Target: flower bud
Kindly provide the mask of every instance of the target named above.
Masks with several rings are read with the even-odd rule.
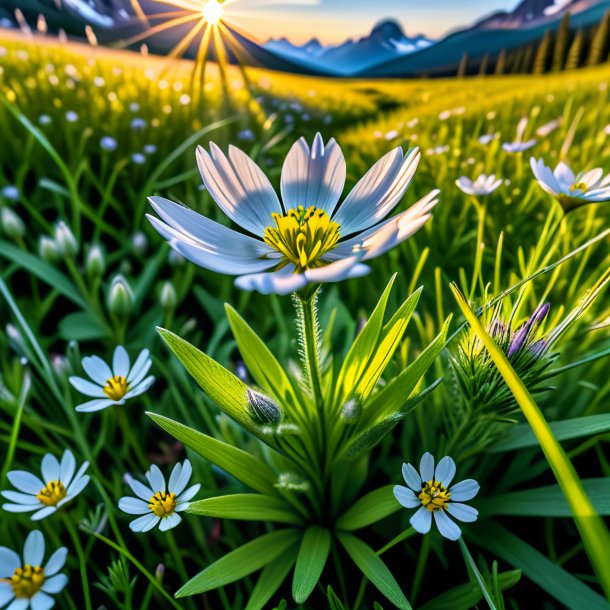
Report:
[[[165,566],[163,563],[159,563],[155,571],[155,579],[160,583],[162,582],[165,574],[165,570],[166,570]]]
[[[184,257],[180,253],[173,249],[171,249],[168,255],[168,263],[172,266],[180,266],[184,265],[186,261]]]
[[[275,401],[268,397],[249,388],[247,391],[247,397],[250,414],[257,423],[261,425],[276,425],[280,423],[281,419],[281,410]]]
[[[350,398],[342,407],[340,415],[343,421],[348,424],[356,424],[360,417],[362,411],[362,407],[358,401],[354,398]]]
[[[19,190],[16,186],[12,185],[6,185],[1,189],[0,193],[3,198],[7,200],[15,202],[19,200],[20,196]]]
[[[58,251],[63,257],[72,257],[78,252],[79,246],[76,238],[66,223],[62,219],[55,224],[54,238]]]
[[[85,267],[87,274],[92,277],[99,277],[103,275],[106,269],[106,263],[104,254],[102,249],[99,245],[95,244],[90,247],[90,248],[86,258]]]
[[[279,474],[277,483],[275,485],[277,488],[290,491],[301,492],[307,492],[310,488],[310,483],[294,472],[285,472]]]
[[[131,288],[125,277],[119,274],[114,277],[111,284],[108,295],[108,308],[111,313],[120,317],[124,317],[130,314],[133,306],[134,296]]]
[[[45,261],[50,263],[54,263],[58,261],[60,257],[60,254],[56,242],[50,237],[44,235],[40,237],[38,248],[39,256]]]
[[[55,354],[51,356],[51,364],[56,375],[61,378],[66,378],[73,373],[72,367],[69,360],[65,355],[59,354]]]
[[[163,285],[161,291],[160,298],[160,302],[162,306],[165,310],[169,310],[173,311],[175,309],[177,301],[177,297],[175,289],[171,282],[167,281]]]
[[[18,215],[9,207],[3,207],[1,211],[0,221],[3,232],[8,238],[15,240],[22,239],[26,232],[24,223]]]
[[[142,256],[146,253],[148,246],[148,240],[146,236],[142,231],[138,231],[133,235],[131,240],[134,253],[138,256]]]

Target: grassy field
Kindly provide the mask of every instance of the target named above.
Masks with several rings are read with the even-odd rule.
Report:
[[[196,499],[251,491],[228,470],[214,465],[162,430],[144,412],[161,414],[246,451],[282,475],[287,467],[268,447],[226,415],[196,385],[154,329],[159,325],[173,331],[233,372],[246,368],[225,314],[224,302],[237,309],[289,373],[299,366],[299,347],[291,299],[238,291],[230,278],[197,268],[172,252],[146,221],[147,197],[156,194],[180,202],[226,225],[227,221],[201,184],[195,158],[196,145],[235,144],[255,159],[278,187],[283,159],[293,141],[317,133],[336,138],[345,153],[349,189],[378,158],[396,146],[420,146],[422,159],[401,211],[436,187],[442,192],[432,220],[415,236],[373,262],[371,275],[323,287],[318,301],[325,345],[337,369],[393,274],[397,274],[386,310],[393,313],[420,285],[424,287],[410,323],[374,391],[380,393],[440,335],[447,338],[416,390],[444,380],[362,459],[353,460],[351,490],[337,502],[342,511],[375,488],[402,483],[401,463],[417,463],[424,452],[456,459],[459,479],[476,478],[482,489],[472,504],[481,511],[477,522],[463,526],[465,544],[409,532],[382,556],[411,606],[418,608],[606,608],[603,573],[596,575],[589,558],[594,556],[553,465],[473,330],[463,328],[464,315],[448,285],[454,281],[474,309],[519,286],[500,300],[496,314],[521,324],[545,301],[552,307],[538,334],[545,337],[582,304],[591,288],[600,289],[557,341],[548,360],[516,369],[564,449],[599,516],[610,517],[610,381],[607,374],[610,349],[610,302],[606,286],[610,264],[610,203],[591,204],[568,213],[536,183],[528,161],[532,155],[553,167],[563,158],[577,171],[610,167],[610,66],[553,75],[405,81],[331,80],[209,65],[202,91],[192,76],[192,64],[80,45],[17,38],[0,35],[0,199],[3,232],[0,243],[0,488],[11,489],[6,473],[15,469],[38,473],[43,454],[73,450],[78,464],[88,459],[91,483],[60,513],[33,524],[27,515],[0,511],[0,543],[19,552],[30,529],[41,528],[49,549],[67,545],[69,584],[58,597],[58,608],[246,608],[324,608],[358,610],[405,605],[365,581],[341,545],[333,543],[330,558],[309,601],[294,605],[290,577],[261,606],[261,564],[213,591],[169,601],[182,584],[219,558],[274,528],[267,519],[242,521],[189,514],[175,531],[134,534],[116,501],[129,492],[123,475],[141,476],[153,462],[166,473],[187,454],[194,467],[193,482],[203,485]],[[108,360],[119,343],[135,358],[140,349],[151,349],[155,385],[131,402],[95,413],[76,413],[82,396],[71,387],[67,377],[82,374],[81,357],[96,354]],[[381,550],[409,527],[409,513],[391,498],[378,521],[357,533],[371,548]],[[454,184],[461,175],[475,179],[481,173],[494,174],[504,182],[490,195],[474,199]],[[61,219],[69,226],[79,247],[62,255],[52,237]],[[119,273],[131,288],[125,309],[112,308],[112,283]],[[526,152],[508,153],[502,144],[536,139]]]

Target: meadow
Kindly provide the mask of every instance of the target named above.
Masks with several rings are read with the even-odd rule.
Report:
[[[477,77],[404,81],[335,80],[209,65],[202,80],[191,63],[87,46],[0,36],[0,475],[0,489],[11,490],[10,471],[39,474],[42,457],[72,451],[78,466],[87,460],[90,482],[57,513],[33,523],[29,514],[0,510],[0,545],[20,552],[29,531],[41,529],[49,552],[66,545],[68,585],[56,597],[59,608],[192,609],[325,608],[351,610],[390,608],[609,608],[608,521],[610,514],[610,380],[607,375],[610,352],[610,203],[594,203],[568,211],[538,184],[530,166],[531,155],[552,167],[564,160],[576,171],[610,167],[610,65],[542,76]],[[311,357],[306,309],[295,312],[291,298],[239,290],[230,277],[197,267],[168,246],[146,219],[153,194],[179,202],[223,224],[229,224],[201,181],[195,158],[196,145],[238,146],[261,166],[276,188],[289,146],[301,136],[311,143],[316,133],[338,140],[347,161],[346,193],[381,155],[398,146],[421,149],[420,165],[398,209],[403,210],[435,188],[441,191],[432,218],[415,235],[371,262],[370,275],[323,285],[316,300],[321,331],[319,362]],[[411,513],[393,497],[393,485],[403,485],[402,463],[417,464],[425,452],[455,459],[458,481],[475,478],[481,490],[471,503],[479,512],[476,522],[463,523],[460,542],[448,540],[434,529],[423,537],[410,526]],[[131,494],[125,475],[140,479],[153,463],[166,475],[188,456],[199,491],[176,529],[134,533],[118,499]],[[154,383],[138,397],[95,413],[74,410],[86,400],[69,379],[83,375],[83,358],[95,354],[109,363],[118,344],[126,347],[132,362],[141,350],[150,350]],[[240,382],[272,397],[271,406],[289,412],[279,397],[294,399],[297,416],[270,440],[232,408],[231,388]],[[293,459],[293,438],[303,438],[304,454],[327,430],[338,460],[327,446],[323,485],[318,489],[307,459]],[[502,181],[490,194],[468,195],[455,184],[462,175],[474,179],[482,173]],[[522,329],[535,316],[526,356],[512,357],[510,329]],[[341,413],[309,437],[305,423],[318,424],[317,399]],[[400,404],[387,425],[375,414],[388,412],[393,399]],[[363,368],[362,379],[349,381],[349,366]],[[199,573],[205,575],[175,598],[173,594]]]

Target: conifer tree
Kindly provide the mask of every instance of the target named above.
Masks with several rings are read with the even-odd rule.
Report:
[[[494,71],[495,75],[503,75],[506,70],[506,64],[507,60],[506,55],[506,50],[502,49],[497,59]]]
[[[466,76],[467,72],[468,62],[468,53],[464,52],[459,65],[457,73],[457,77],[462,77]]]
[[[579,29],[570,47],[567,57],[565,65],[566,70],[570,70],[578,68],[581,64],[581,59],[583,48],[583,38],[584,38],[582,29]]]
[[[592,39],[587,64],[590,65],[596,65],[604,62],[608,54],[610,43],[610,10],[606,11]]]
[[[538,47],[534,61],[533,72],[535,74],[542,74],[546,71],[551,49],[552,39],[551,31],[547,29]]]
[[[479,69],[479,76],[484,76],[487,74],[489,62],[489,55],[490,54],[486,53],[483,58],[480,64]]]
[[[521,68],[520,69],[520,73],[531,73],[532,69],[532,65],[533,53],[534,53],[532,45],[528,45],[525,51]]]
[[[570,13],[566,12],[563,16],[559,27],[556,34],[552,68],[553,71],[560,71],[564,68],[569,36],[570,32],[569,28],[570,20]]]

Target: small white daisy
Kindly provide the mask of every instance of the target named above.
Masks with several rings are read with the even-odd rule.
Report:
[[[537,143],[537,139],[532,139],[522,142],[506,142],[502,144],[502,147],[506,152],[513,153],[523,152],[533,147]]]
[[[52,514],[83,491],[91,478],[85,473],[89,465],[88,461],[84,462],[75,475],[76,461],[71,451],[65,450],[60,462],[52,454],[47,454],[43,457],[41,465],[42,480],[30,472],[24,471],[10,471],[7,475],[8,480],[18,491],[7,490],[0,492],[2,496],[12,503],[2,505],[3,509],[9,512],[28,512],[35,511],[31,518],[34,521],[40,520]]]
[[[560,162],[553,171],[541,159],[537,161],[533,156],[530,160],[532,170],[537,181],[544,190],[554,196],[566,212],[586,204],[610,201],[610,173],[605,176],[601,168],[596,168],[586,172],[581,172],[576,175],[565,162]]]
[[[450,487],[456,471],[455,461],[449,456],[443,457],[435,467],[434,457],[427,452],[421,457],[419,474],[411,464],[403,464],[402,473],[408,487],[398,485],[394,487],[394,494],[399,503],[406,508],[414,508],[421,506],[411,518],[410,522],[414,529],[422,534],[428,533],[431,527],[432,514],[441,535],[451,540],[457,540],[461,535],[461,529],[449,518],[448,513],[459,521],[468,522],[476,521],[478,514],[477,510],[462,503],[475,497],[481,486],[474,480],[469,478]]]
[[[145,532],[150,530],[158,524],[161,531],[166,531],[178,525],[182,519],[178,513],[188,508],[190,501],[200,489],[200,484],[196,484],[185,490],[192,474],[192,467],[188,459],[182,464],[178,463],[174,466],[167,485],[161,470],[154,464],[145,475],[149,485],[145,485],[126,474],[125,479],[137,498],[126,496],[119,500],[119,508],[128,514],[143,515],[130,522],[130,529],[135,532]]]
[[[50,595],[56,595],[62,591],[68,582],[68,576],[58,573],[65,565],[68,551],[66,547],[59,548],[50,556],[46,564],[42,567],[45,551],[45,542],[42,533],[38,530],[33,530],[26,539],[23,551],[23,562],[16,552],[6,547],[0,547],[0,608],[10,603],[6,610],[50,610],[55,604],[55,599]]]
[[[123,346],[116,346],[113,357],[112,368],[98,356],[93,356],[82,358],[82,367],[93,382],[83,378],[75,376],[68,378],[74,388],[85,395],[94,397],[94,399],[75,407],[78,412],[91,412],[101,410],[112,405],[122,405],[127,400],[143,393],[154,383],[154,376],[145,377],[152,364],[148,349],[142,350],[131,369],[129,355]]]
[[[494,174],[488,175],[482,174],[474,181],[464,176],[463,176],[456,180],[456,185],[465,193],[471,195],[488,195],[498,188],[502,183],[502,179],[497,179]]]

